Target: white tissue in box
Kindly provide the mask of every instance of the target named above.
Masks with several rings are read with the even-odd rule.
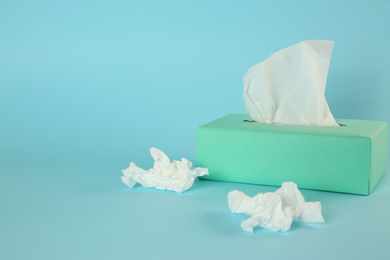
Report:
[[[325,90],[331,55],[334,43],[333,41],[319,40],[310,40],[301,42],[275,53],[262,62],[251,67],[244,76],[244,87],[243,96],[246,110],[253,120],[258,122],[287,125],[308,125],[331,126],[338,126],[331,113],[325,98]]]

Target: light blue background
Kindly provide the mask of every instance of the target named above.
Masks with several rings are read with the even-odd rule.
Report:
[[[229,113],[245,113],[242,97],[242,77],[248,68],[279,50],[304,40],[326,39],[335,41],[328,78],[326,96],[333,115],[338,118],[390,121],[390,1],[17,1],[0,2],[0,259],[236,259],[241,255],[247,259],[294,256],[309,259],[386,259],[390,253],[390,207],[390,177],[386,174],[372,195],[368,197],[344,194],[304,190],[303,194],[310,201],[321,200],[326,224],[320,225],[294,224],[289,233],[275,233],[259,229],[252,235],[242,232],[239,225],[245,216],[230,214],[225,197],[230,190],[239,189],[251,195],[261,192],[274,191],[275,187],[204,181],[199,181],[189,190],[182,194],[137,188],[130,190],[120,181],[121,171],[132,161],[144,168],[151,168],[150,146],[165,151],[171,159],[187,158],[195,163],[197,127]]]

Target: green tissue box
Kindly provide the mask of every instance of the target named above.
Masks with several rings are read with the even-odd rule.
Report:
[[[247,114],[231,114],[198,128],[197,145],[197,166],[209,168],[209,174],[202,179],[280,186],[282,182],[293,181],[301,188],[331,191],[366,195],[370,194],[385,172],[387,167],[389,155],[388,142],[388,122],[353,120],[335,120],[344,127],[326,126],[306,126],[276,125],[246,121],[251,119]]]

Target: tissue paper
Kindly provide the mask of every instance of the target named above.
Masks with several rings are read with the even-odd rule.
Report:
[[[307,125],[330,126],[338,126],[331,113],[325,98],[325,89],[331,54],[334,42],[322,40],[311,40],[299,43],[284,49],[270,56],[262,62],[250,68],[244,76],[244,86],[243,97],[246,110],[253,120],[259,122],[288,125]]]
[[[208,175],[208,169],[199,167],[192,169],[192,163],[183,157],[181,161],[173,160],[171,163],[168,157],[161,151],[155,148],[151,148],[150,152],[155,161],[153,167],[147,171],[137,166],[131,162],[129,168],[122,170],[123,176],[121,177],[123,182],[131,188],[137,183],[140,183],[143,187],[148,188],[153,187],[157,189],[174,191],[180,193],[191,187],[197,176]]]
[[[306,202],[303,196],[298,189],[296,184],[292,182],[284,182],[281,188],[276,191],[277,192],[260,193],[253,197],[252,198],[237,190],[232,191],[228,193],[228,202],[230,210],[234,213],[244,213],[251,216],[250,218],[241,223],[241,227],[245,231],[253,233],[253,227],[257,226],[277,232],[278,231],[288,231],[293,221],[294,220],[304,222],[323,223],[324,221],[321,212],[321,202]]]

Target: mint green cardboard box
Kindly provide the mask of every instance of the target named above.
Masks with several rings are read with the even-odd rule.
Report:
[[[385,172],[387,167],[389,157],[388,140],[388,122],[353,120],[335,120],[344,127],[330,126],[306,126],[276,125],[246,121],[252,119],[246,114],[230,114],[198,128],[197,145],[197,166],[209,168],[209,175],[202,178],[205,179],[277,186],[286,181],[292,181],[302,188],[367,195],[371,193]]]

